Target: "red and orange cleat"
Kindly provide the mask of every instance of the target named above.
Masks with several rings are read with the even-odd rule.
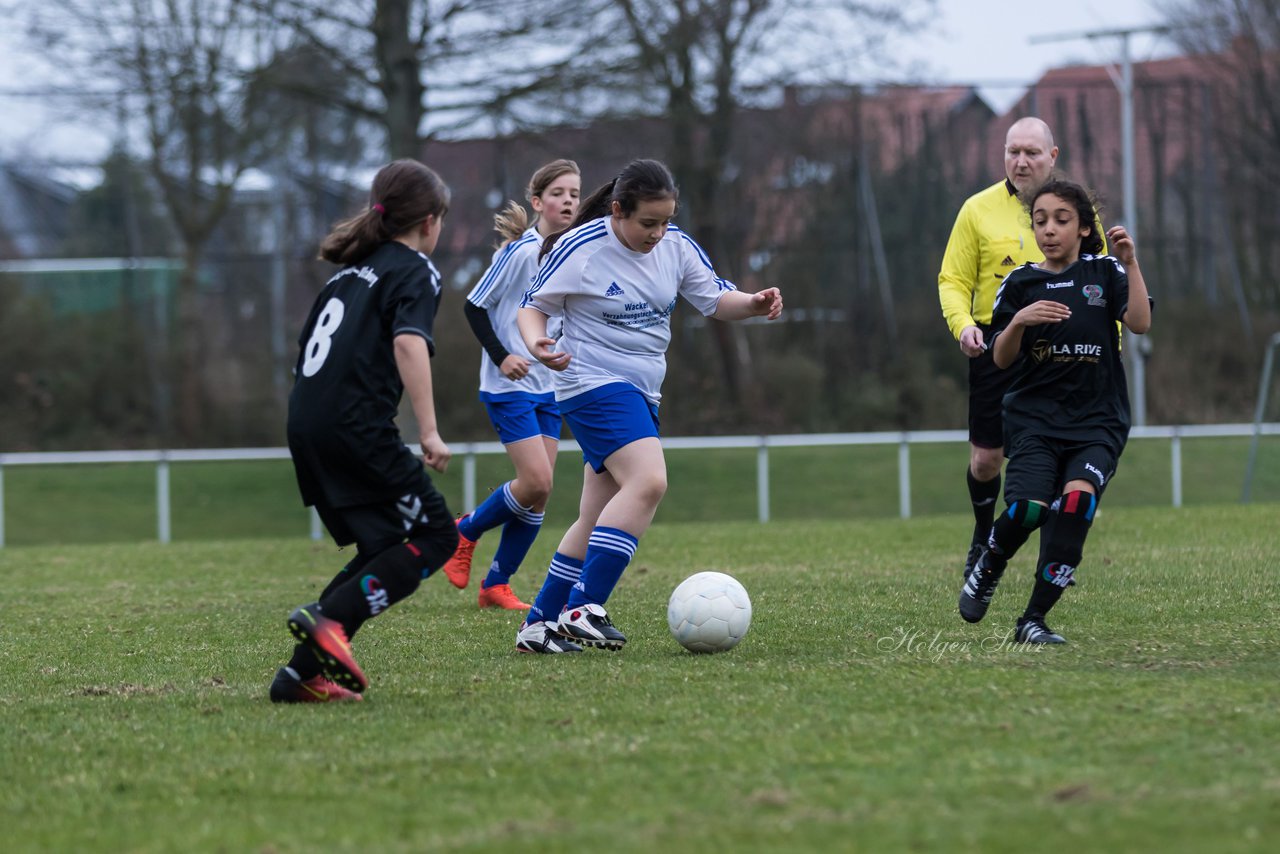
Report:
[[[464,589],[468,586],[470,577],[472,560],[476,542],[468,538],[459,530],[458,535],[458,544],[453,555],[443,566],[442,570],[452,585],[460,589]],[[458,520],[459,523],[468,516],[465,516]]]
[[[521,601],[508,584],[497,584],[486,588],[482,586],[478,595],[478,604],[480,608],[495,607],[510,610],[528,610],[531,606],[527,603]]]
[[[339,622],[322,616],[318,602],[298,607],[288,618],[289,629],[298,641],[312,650],[319,660],[329,679],[346,689],[358,693],[362,692],[368,687],[368,681],[354,658],[343,627]]]
[[[303,682],[290,668],[282,667],[277,672],[271,684],[269,692],[271,701],[277,703],[315,703],[357,701],[363,701],[362,695],[348,690],[321,675],[317,675]]]

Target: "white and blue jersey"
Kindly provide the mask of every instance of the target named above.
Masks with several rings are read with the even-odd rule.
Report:
[[[553,389],[551,372],[530,353],[518,331],[516,316],[523,295],[536,279],[542,237],[534,227],[530,227],[520,237],[497,250],[487,271],[465,299],[472,304],[487,311],[494,331],[508,352],[530,361],[529,373],[519,381],[508,379],[486,353],[481,353],[480,380],[480,398],[488,402],[498,396],[517,396],[550,399]]]
[[[522,303],[562,322],[559,350],[571,353],[572,359],[564,371],[552,373],[556,399],[564,408],[574,398],[610,384],[624,382],[636,387],[651,404],[657,405],[666,368],[665,354],[670,340],[670,319],[678,296],[682,296],[706,317],[715,314],[721,295],[736,288],[732,283],[718,277],[705,253],[692,238],[673,225],[648,254],[629,250],[614,231],[611,216],[580,225],[562,236],[546,259]]]

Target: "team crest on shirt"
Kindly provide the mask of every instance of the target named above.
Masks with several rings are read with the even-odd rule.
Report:
[[[626,292],[615,282],[611,282],[611,284],[604,294],[607,297],[623,295]]]
[[[1100,285],[1092,284],[1084,286],[1082,290],[1083,294],[1088,298],[1088,305],[1092,306],[1105,307],[1107,302],[1103,295],[1103,290]]]

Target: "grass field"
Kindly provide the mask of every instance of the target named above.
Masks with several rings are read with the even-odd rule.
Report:
[[[965,625],[954,611],[968,521],[959,514],[920,519],[657,525],[647,536],[610,607],[631,642],[623,652],[536,659],[511,650],[519,615],[477,611],[473,597],[437,579],[361,631],[356,648],[373,685],[360,705],[280,707],[265,700],[266,683],[290,646],[283,622],[289,608],[314,596],[343,557],[304,538],[6,548],[0,555],[0,754],[5,851],[605,850],[610,851],[1260,851],[1280,832],[1280,545],[1277,504],[1182,509],[1107,507],[1096,523],[1079,579],[1049,621],[1071,641],[1065,648],[1025,650],[1006,641],[1030,587],[1028,554],[1016,560],[983,625]],[[704,567],[730,571],[752,592],[756,620],[743,644],[725,656],[692,656],[677,647],[665,628],[665,597],[682,577]],[[532,593],[556,537],[544,535],[515,587]]]
[[[119,464],[115,465],[11,466],[4,469],[5,540],[8,545],[145,541],[156,537],[155,466]],[[304,536],[310,527],[288,461],[172,464],[171,469],[172,536],[176,540]],[[898,516],[897,447],[778,448],[770,451],[771,517],[777,520],[820,518],[892,518]],[[668,450],[671,488],[658,513],[658,521],[748,521],[756,519],[755,450]],[[1183,439],[1183,493],[1186,506],[1239,502],[1248,452],[1249,439]],[[965,444],[939,443],[911,447],[912,514],[926,515],[968,512],[962,476],[968,453]],[[1171,506],[1171,460],[1168,440],[1131,440],[1104,501],[1106,507]],[[576,515],[582,465],[580,453],[565,451],[558,459],[556,488],[547,512],[548,528],[564,528]],[[1280,437],[1263,437],[1252,490],[1254,501],[1280,503]],[[512,476],[512,468],[504,455],[477,457],[478,499]],[[462,463],[457,459],[446,474],[434,478],[455,512],[462,511]]]

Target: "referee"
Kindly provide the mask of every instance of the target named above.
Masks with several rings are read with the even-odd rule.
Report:
[[[970,455],[966,476],[975,519],[971,544],[964,564],[967,576],[990,535],[1001,484],[1000,475],[1003,458],[1002,400],[1014,372],[996,369],[987,345],[996,291],[1004,277],[1025,262],[1042,261],[1020,193],[1030,192],[1047,181],[1059,156],[1049,126],[1039,118],[1027,117],[1016,121],[1007,132],[1004,148],[1005,179],[968,198],[960,210],[947,245],[939,275],[939,297],[944,317],[962,352],[969,358],[969,404],[968,419]]]

